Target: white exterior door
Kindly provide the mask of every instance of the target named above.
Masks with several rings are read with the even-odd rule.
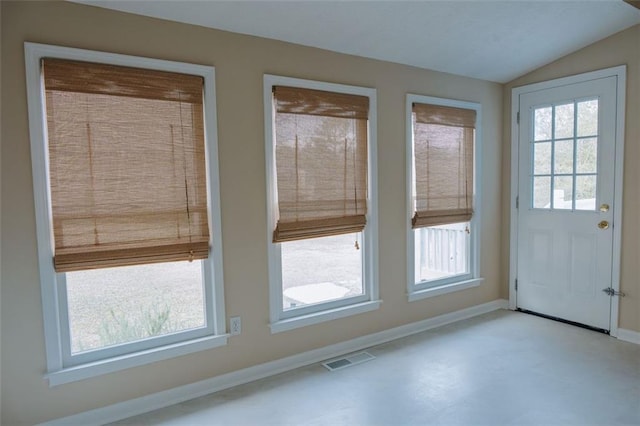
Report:
[[[617,75],[523,93],[519,94],[518,165],[517,247],[517,274],[516,307],[522,309],[609,331],[612,296],[602,291],[612,286],[614,226],[620,226],[614,220],[616,165],[616,142]]]

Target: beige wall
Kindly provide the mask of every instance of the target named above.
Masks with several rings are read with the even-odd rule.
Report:
[[[42,422],[202,380],[227,372],[291,355],[499,298],[501,187],[502,85],[279,42],[119,13],[71,3],[1,2],[2,9],[2,295],[2,424]],[[36,247],[35,224],[25,88],[23,43],[29,41],[213,65],[216,70],[226,309],[228,316],[242,315],[243,335],[231,338],[227,346],[52,388],[44,381],[45,356]],[[376,311],[274,335],[270,334],[267,273],[262,76],[267,73],[378,88],[379,210],[379,273],[382,307]],[[409,304],[406,298],[404,101],[408,92],[480,102],[483,107],[483,191],[481,269],[485,282],[480,287]]]
[[[501,270],[502,296],[508,298],[509,236],[509,201],[511,186],[510,171],[510,160],[511,88],[519,86],[624,64],[627,65],[626,113],[624,165],[623,214],[623,228],[621,270],[621,290],[626,293],[626,297],[620,299],[619,327],[640,332],[640,241],[640,150],[640,25],[630,28],[582,49],[536,70],[505,85],[503,99],[504,103],[503,138],[504,142],[502,162],[503,177],[502,198],[502,256],[503,262]]]

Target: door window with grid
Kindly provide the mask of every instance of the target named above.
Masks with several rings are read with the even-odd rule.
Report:
[[[594,98],[553,105],[541,106],[533,109],[533,142],[531,146],[533,163],[531,207],[538,209],[565,210],[588,210],[592,211],[596,209],[596,201],[598,166],[598,99]]]

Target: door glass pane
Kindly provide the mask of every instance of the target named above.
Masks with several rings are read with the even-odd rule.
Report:
[[[576,173],[597,173],[597,138],[590,138],[588,139],[577,139],[576,166]]]
[[[596,210],[596,190],[597,180],[596,175],[589,175],[585,176],[576,176],[576,210]]]
[[[573,173],[573,140],[564,140],[555,142],[554,163],[554,174],[569,174]]]
[[[534,177],[533,194],[533,208],[550,208],[550,201],[551,203],[550,194],[550,177],[546,176],[540,177]]]
[[[551,142],[539,142],[534,144],[534,175],[551,174]]]
[[[577,103],[577,136],[595,136],[598,132],[598,99],[586,101]]]
[[[552,107],[546,107],[544,108],[539,108],[535,109],[534,116],[534,141],[547,140],[551,140],[551,135]]]
[[[573,136],[574,120],[574,103],[568,104],[555,106],[555,133],[554,137],[557,139],[564,138],[569,138]]]
[[[573,189],[573,176],[556,176],[554,179],[553,204],[553,209],[572,209]]]

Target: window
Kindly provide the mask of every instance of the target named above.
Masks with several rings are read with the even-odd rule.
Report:
[[[408,220],[408,293],[411,301],[479,285],[477,242],[479,238],[478,219],[479,192],[478,167],[480,108],[479,104],[415,95],[407,95],[407,184],[410,216]]]
[[[371,89],[265,75],[265,117],[269,230],[268,239],[271,321],[273,333],[375,309],[379,306],[375,268],[377,252],[376,199],[375,90]]]
[[[32,156],[40,270],[50,386],[225,344],[226,342],[222,288],[222,269],[215,129],[214,70],[209,67],[36,44],[25,43]]]

